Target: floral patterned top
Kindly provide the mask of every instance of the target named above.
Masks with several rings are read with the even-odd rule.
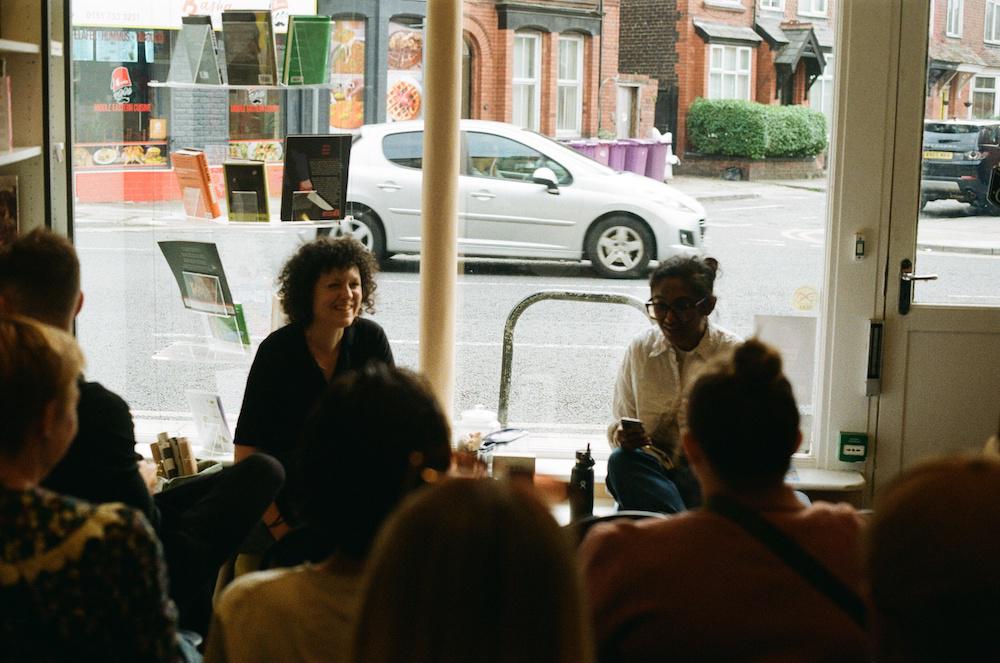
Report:
[[[176,611],[167,594],[167,580],[159,542],[140,512],[118,503],[95,505],[40,489],[12,490],[0,486],[0,644],[0,661],[104,660],[109,661],[179,661],[176,627]]]

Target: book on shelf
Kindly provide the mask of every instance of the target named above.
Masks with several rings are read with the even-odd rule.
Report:
[[[280,218],[284,221],[315,220],[336,220],[344,218],[352,135],[343,132],[342,134],[292,135],[286,137]]]
[[[301,85],[324,84],[329,82],[329,62],[332,25],[332,18],[325,16],[306,16],[292,15],[289,21],[282,71],[282,83],[286,85]]]
[[[191,310],[217,316],[233,316],[236,312],[232,297],[216,244],[211,242],[178,241],[159,241],[158,244],[178,285],[184,306]]]
[[[182,27],[170,60],[167,81],[179,83],[194,83],[216,85],[224,82],[224,71],[220,65],[217,39],[211,23],[211,17],[207,15],[192,15],[182,17]]]
[[[190,217],[213,219],[221,216],[221,211],[211,179],[207,159],[203,151],[186,148],[172,152],[172,158],[174,170],[181,193],[185,214]]]
[[[234,351],[243,351],[249,348],[251,343],[242,303],[234,302],[235,313],[231,316],[206,316],[212,340],[232,347]]]
[[[19,233],[18,200],[18,177],[14,175],[0,175],[0,248],[12,241]]]
[[[270,217],[267,181],[264,161],[232,160],[223,163],[229,221],[248,222],[268,222]]]
[[[7,74],[6,63],[6,59],[0,59],[0,151],[10,151],[14,148],[12,113],[12,96],[11,77]]]
[[[162,432],[157,435],[157,440],[150,445],[153,458],[157,465],[158,473],[165,478],[170,479],[182,476],[190,476],[198,473],[197,461],[194,455],[189,441],[184,437],[170,437],[166,432]]]
[[[275,85],[278,81],[272,21],[270,9],[260,11],[222,11],[223,42],[228,83],[232,85]]]

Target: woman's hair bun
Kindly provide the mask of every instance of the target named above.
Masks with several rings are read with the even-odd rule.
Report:
[[[734,372],[737,378],[744,381],[765,384],[769,383],[782,375],[782,362],[780,354],[768,345],[756,339],[751,339],[736,348],[733,357]]]
[[[718,260],[712,257],[706,257],[702,259],[702,263],[711,271],[713,275],[717,275],[719,268],[719,264]]]

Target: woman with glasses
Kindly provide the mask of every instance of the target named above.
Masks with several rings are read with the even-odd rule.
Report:
[[[676,257],[662,263],[650,276],[650,300],[646,303],[647,311],[656,325],[636,336],[631,342],[618,372],[613,401],[614,422],[609,427],[609,440],[614,448],[608,463],[607,487],[622,509],[676,513],[700,504],[700,491],[681,451],[679,442],[683,419],[685,392],[707,361],[739,344],[740,338],[708,320],[717,303],[713,290],[719,263],[712,258]]]

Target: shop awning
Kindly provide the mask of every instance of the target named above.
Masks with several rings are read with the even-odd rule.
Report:
[[[748,27],[736,26],[703,22],[695,19],[694,24],[696,32],[703,39],[707,42],[736,42],[749,43],[755,45],[761,42],[761,38],[755,31]]]

